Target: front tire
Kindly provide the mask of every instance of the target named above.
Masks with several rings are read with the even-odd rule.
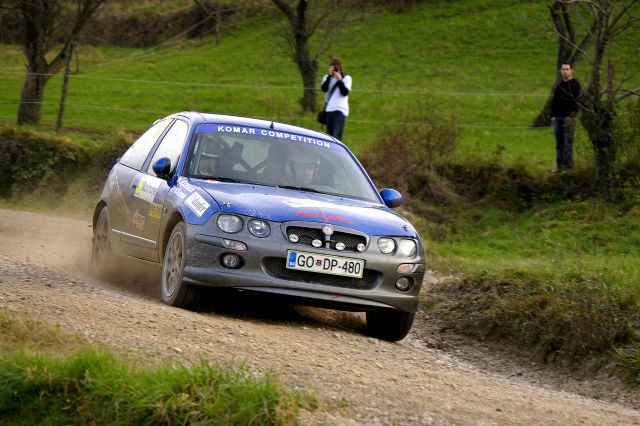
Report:
[[[103,205],[93,230],[92,247],[91,273],[96,276],[104,275],[112,255],[110,237],[110,221],[107,207]]]
[[[407,335],[413,324],[415,313],[398,311],[386,310],[384,311],[367,311],[366,314],[368,332],[373,337],[389,341],[397,341],[401,340]]]
[[[184,222],[180,222],[175,225],[172,231],[165,251],[162,269],[161,284],[161,295],[163,302],[171,306],[186,308],[193,307],[197,299],[196,290],[183,283],[184,271],[186,259],[186,251],[185,247],[186,235],[186,227]]]

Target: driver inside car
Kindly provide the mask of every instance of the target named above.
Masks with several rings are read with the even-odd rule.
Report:
[[[203,152],[200,157],[198,165],[198,175],[205,176],[216,176],[215,171],[218,161],[218,156],[209,154]]]
[[[291,176],[291,180],[293,185],[297,186],[306,187],[310,185],[313,181],[318,167],[319,162],[317,160],[307,159],[301,159],[297,160],[293,160],[290,162]]]

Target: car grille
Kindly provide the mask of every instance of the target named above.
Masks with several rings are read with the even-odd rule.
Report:
[[[381,276],[381,273],[371,270],[365,269],[362,278],[354,278],[304,271],[294,270],[286,268],[286,259],[278,257],[268,257],[263,260],[263,264],[268,274],[274,277],[286,280],[346,288],[364,290],[370,290],[376,287]]]
[[[298,244],[312,246],[312,242],[314,239],[318,239],[323,242],[323,247],[325,244],[325,237],[321,229],[292,226],[286,228],[287,239],[291,234],[295,234],[299,237]],[[361,243],[366,245],[366,240],[364,236],[337,231],[330,236],[330,248],[335,250],[335,246],[339,241],[346,245],[344,251],[357,251],[357,245]]]

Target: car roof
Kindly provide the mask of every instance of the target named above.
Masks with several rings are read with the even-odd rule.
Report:
[[[299,134],[305,136],[330,140],[334,143],[344,146],[344,144],[331,136],[324,133],[293,125],[274,121],[257,118],[222,114],[184,111],[168,116],[171,117],[180,115],[186,117],[195,125],[204,123],[229,124],[269,129]]]

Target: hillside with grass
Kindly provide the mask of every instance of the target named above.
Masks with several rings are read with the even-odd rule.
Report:
[[[426,2],[396,13],[382,8],[360,17],[343,30],[321,60],[320,73],[331,55],[341,56],[354,82],[344,141],[364,161],[378,185],[393,183],[408,194],[406,213],[416,222],[427,245],[429,268],[461,279],[429,299],[430,308],[461,330],[485,338],[493,336],[538,349],[547,360],[562,355],[578,361],[591,356],[617,359],[630,382],[640,383],[640,180],[637,165],[640,142],[632,142],[628,165],[621,171],[621,188],[615,201],[601,199],[591,188],[593,173],[591,146],[584,131],[578,128],[575,145],[576,171],[560,176],[549,176],[555,156],[552,130],[529,127],[548,95],[554,76],[557,39],[551,28],[545,1],[472,0],[461,2]],[[313,114],[300,112],[301,81],[281,36],[283,18],[274,11],[250,17],[223,34],[220,45],[210,36],[189,40],[178,38],[149,49],[80,46],[80,73],[72,75],[62,136],[81,147],[89,158],[104,148],[123,147],[158,117],[184,109],[269,118],[320,130]],[[14,126],[25,63],[20,47],[4,45],[0,52],[0,124]],[[87,168],[70,186],[71,207],[89,212],[99,189],[99,179],[87,179]],[[640,69],[640,56],[631,54],[638,42],[638,32],[629,31],[616,42],[610,57],[618,69]],[[24,138],[47,136],[55,122],[62,78],[56,75],[46,87],[42,127]],[[46,205],[50,200],[39,191],[38,200],[18,196],[8,203],[13,206]],[[620,117],[625,120],[640,110],[637,99],[629,98]],[[441,126],[451,145],[442,147],[427,130]],[[578,63],[575,77],[586,79],[585,67]],[[391,157],[400,167],[383,167]],[[410,148],[393,152],[394,146]]]
[[[554,78],[556,39],[549,26],[548,12],[544,3],[500,0],[475,0],[462,2],[429,2],[398,13],[379,8],[365,15],[354,14],[359,18],[340,31],[329,50],[320,57],[321,74],[331,54],[344,58],[345,69],[354,79],[350,114],[344,141],[357,153],[386,131],[420,119],[426,113],[435,110],[454,118],[461,131],[458,155],[464,157],[487,156],[498,152],[506,161],[522,161],[535,170],[546,170],[552,167],[549,154],[551,129],[530,129],[529,125],[544,102]],[[130,130],[141,131],[158,117],[180,110],[195,110],[263,117],[319,128],[313,114],[301,114],[299,104],[302,82],[282,39],[283,17],[274,11],[250,18],[224,33],[219,46],[211,36],[193,40],[177,38],[167,40],[160,46],[144,49],[80,46],[80,73],[71,75],[68,103],[64,125],[69,129]],[[0,121],[8,125],[14,124],[24,71],[24,60],[19,46],[3,46],[0,55]],[[43,111],[44,123],[55,124],[62,77],[56,75],[47,86]],[[616,51],[614,59],[621,69],[628,65],[638,65],[638,60],[625,54],[633,44],[633,39],[623,41]],[[590,154],[585,135],[578,136],[578,162],[588,162]],[[580,79],[584,74],[579,65],[576,74]],[[323,104],[318,93],[318,107]]]

